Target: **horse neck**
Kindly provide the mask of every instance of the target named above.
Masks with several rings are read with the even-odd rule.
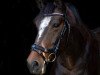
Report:
[[[61,43],[60,52],[59,58],[62,58],[59,60],[64,61],[60,63],[64,63],[63,62],[65,63],[66,61],[66,65],[63,66],[65,66],[69,69],[72,69],[76,66],[74,65],[80,64],[78,62],[81,58],[85,60],[86,59],[89,52],[88,49],[89,51],[88,47],[90,43],[91,38],[89,33],[87,29],[83,26],[80,25],[80,26],[75,25],[77,26],[73,25],[71,27],[70,34],[67,42],[66,37],[67,39],[66,34],[64,37]],[[86,46],[87,44],[87,48],[86,50]]]
[[[89,51],[88,51],[89,49],[88,48],[91,41],[90,35],[87,29],[83,26],[79,26],[75,25],[77,26],[72,25],[71,27],[71,31],[69,36],[68,41],[66,40],[67,36],[66,32],[65,35],[62,40],[60,46],[60,48],[57,59],[52,67],[52,68],[51,72],[55,74],[50,74],[53,75],[63,75],[65,73],[65,75],[67,75],[66,73],[68,73],[68,75],[78,75],[80,74],[77,74],[79,71],[83,73],[83,67],[84,69],[85,67],[85,63],[86,59],[88,56]],[[71,74],[72,71],[76,73],[73,74]],[[81,71],[77,69],[82,69]],[[86,74],[81,74],[84,75],[88,75]],[[86,47],[87,44],[87,49]],[[82,68],[80,68],[81,66]]]

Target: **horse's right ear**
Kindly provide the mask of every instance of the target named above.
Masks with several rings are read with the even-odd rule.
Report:
[[[35,0],[37,4],[37,6],[40,10],[44,8],[46,6],[47,2],[47,0]]]

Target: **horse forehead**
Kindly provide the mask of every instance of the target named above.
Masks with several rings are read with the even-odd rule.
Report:
[[[48,17],[44,17],[41,21],[40,24],[39,29],[44,28],[48,26],[51,20],[52,16],[46,16]]]
[[[49,24],[51,20],[52,16],[46,16],[48,17],[44,17],[43,20],[42,19],[39,27],[38,37],[38,40],[41,38],[43,33],[45,29]]]

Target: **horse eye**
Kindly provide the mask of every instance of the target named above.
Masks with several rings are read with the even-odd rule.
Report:
[[[59,27],[59,24],[58,23],[54,23],[53,26],[54,27]]]

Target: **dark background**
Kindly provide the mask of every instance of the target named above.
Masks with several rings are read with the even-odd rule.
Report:
[[[6,73],[15,75],[16,74],[30,75],[30,74],[27,68],[26,61],[27,58],[30,52],[30,48],[34,41],[36,34],[36,29],[32,22],[32,21],[36,16],[39,12],[39,8],[38,10],[35,0],[2,0],[0,2],[0,75],[4,75]],[[99,2],[97,0],[91,1],[93,0],[68,0],[68,2],[70,2],[74,5],[75,5],[79,12],[80,16],[82,20],[87,26],[91,30],[96,28],[99,27],[100,23],[100,18],[99,14],[100,6]]]

